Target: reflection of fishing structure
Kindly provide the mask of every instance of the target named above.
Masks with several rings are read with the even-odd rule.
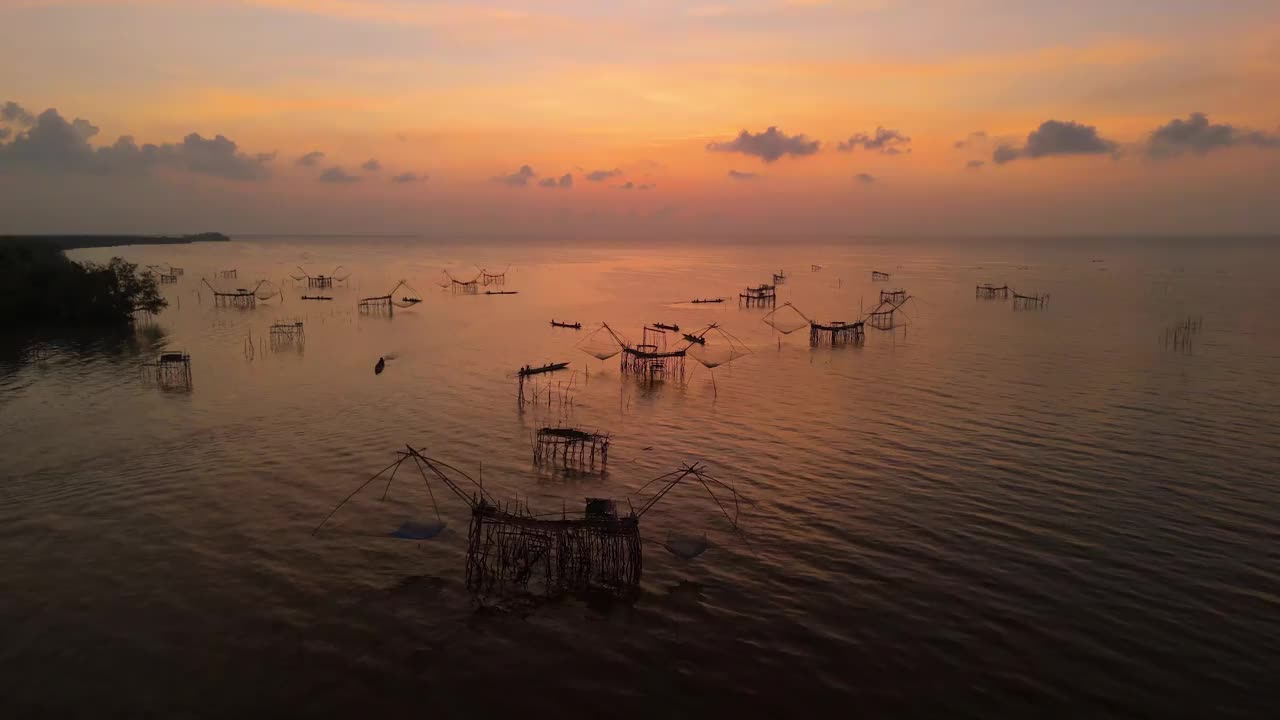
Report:
[[[1202,318],[1188,318],[1170,327],[1166,328],[1163,334],[1164,348],[1181,352],[1190,353],[1193,348],[1193,341],[1200,331],[1202,326]]]
[[[338,274],[343,270],[343,266],[338,266],[328,275],[321,274],[317,275],[312,275],[306,270],[300,266],[298,266],[299,275],[290,275],[293,279],[299,281],[306,280],[308,288],[315,289],[332,289],[335,281],[340,283],[345,282],[349,279],[350,273],[343,275]]]
[[[505,284],[505,279],[506,271],[511,266],[509,266],[501,272],[489,272],[486,268],[477,267],[480,273],[478,278],[483,286],[501,286]]]
[[[569,514],[564,506],[559,512],[536,513],[526,501],[499,502],[466,473],[407,445],[396,461],[364,482],[325,517],[312,533],[317,534],[341,508],[378,479],[385,477],[384,500],[400,467],[411,461],[426,487],[436,521],[403,523],[388,536],[416,540],[429,540],[439,536],[446,526],[431,483],[440,483],[471,508],[467,539],[465,578],[467,589],[480,596],[525,591],[550,597],[587,592],[605,592],[621,598],[636,597],[643,568],[640,519],[682,482],[697,482],[707,491],[734,532],[738,532],[739,493],[731,486],[711,476],[703,463],[688,464],[645,483],[637,493],[657,484],[656,490],[637,507],[628,499],[628,512],[621,514],[618,503],[609,498],[587,498],[581,513]],[[682,543],[669,541],[663,545],[684,559],[693,559],[707,548],[706,540]],[[731,498],[722,499],[712,487],[731,496],[733,514],[725,507]]]
[[[791,303],[788,302],[763,317],[762,321],[769,325],[782,334],[789,334],[808,326],[810,332],[809,337],[811,346],[828,345],[834,347],[859,343],[864,339],[864,320],[852,322],[835,320],[823,323],[809,317]]]
[[[598,458],[602,469],[607,463],[610,436],[606,433],[592,433],[572,428],[562,428],[544,427],[537,430],[534,446],[534,463],[558,464],[567,468],[594,469]]]
[[[234,307],[248,309],[255,308],[258,300],[267,301],[275,297],[284,298],[279,288],[269,281],[264,280],[259,282],[253,289],[238,288],[233,291],[220,291],[212,286],[207,280],[202,278],[202,283],[206,285],[213,294],[216,307]]]
[[[1041,294],[1025,295],[1012,291],[1013,305],[1013,310],[1024,309],[1044,309],[1047,305],[1050,296],[1046,293]]]
[[[367,314],[378,314],[382,313],[393,314],[394,308],[398,307],[403,309],[411,307],[421,302],[417,292],[405,280],[401,280],[386,295],[363,298],[358,301],[358,311]],[[398,299],[394,297],[397,291],[403,288],[413,295],[404,295]]]
[[[975,297],[983,299],[1007,299],[1010,291],[1007,285],[996,287],[989,283],[976,286]]]
[[[757,286],[747,288],[739,295],[740,299],[740,305],[746,305],[747,307],[768,305],[776,303],[776,285],[761,284]]]
[[[184,352],[166,352],[160,354],[155,362],[143,364],[143,368],[150,379],[163,389],[191,389],[192,385],[191,360],[190,355]]]

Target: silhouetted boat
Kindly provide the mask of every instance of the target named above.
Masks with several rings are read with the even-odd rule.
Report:
[[[518,291],[502,291],[486,290],[484,294],[489,295],[509,295],[518,294]]]
[[[328,296],[309,296],[303,295],[300,300],[308,300],[321,301],[332,300],[332,297]]]
[[[662,330],[666,330],[674,332],[679,332],[680,329],[678,325],[672,324],[654,323],[651,327]]]
[[[694,299],[689,302],[696,304],[721,303],[724,303],[724,298],[703,298],[699,299]]]
[[[382,357],[380,357],[376,364],[374,369],[376,374],[381,374],[385,368],[385,359]]]
[[[701,345],[705,345],[706,341],[704,337],[699,336],[687,333],[683,334],[684,339],[692,343],[696,343]]]
[[[557,321],[553,319],[554,320],[550,321],[551,326],[556,327],[574,329],[581,329],[581,322],[574,323],[570,323]]]
[[[570,364],[567,362],[551,363],[538,367],[524,366],[518,371],[518,375],[522,377],[565,369]]]

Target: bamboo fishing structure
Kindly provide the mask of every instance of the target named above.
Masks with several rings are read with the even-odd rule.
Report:
[[[237,279],[237,269],[225,269],[220,271],[220,277],[223,279]]]
[[[787,277],[784,270],[779,270],[778,272],[772,274],[772,279],[774,286],[786,283]]]
[[[1007,285],[997,287],[989,283],[976,286],[975,296],[982,299],[1008,299],[1010,291]]]
[[[810,321],[810,346],[829,345],[833,347],[859,342],[864,339],[864,321],[855,322],[833,321],[824,324]]]
[[[192,385],[191,359],[188,353],[181,351],[167,352],[159,354],[154,362],[144,364],[143,369],[154,383],[163,389],[191,389]]]
[[[891,276],[889,273],[874,270],[870,272],[872,281],[885,281],[889,280]]]
[[[479,271],[478,279],[483,286],[501,286],[505,284],[505,278],[506,272],[509,266],[501,272],[489,272],[487,269],[476,266]]]
[[[882,304],[884,302],[899,303],[905,300],[907,296],[905,289],[897,289],[895,290],[881,290],[879,293],[879,300]]]
[[[479,292],[480,280],[479,276],[470,280],[460,280],[456,278],[446,269],[444,272],[449,282],[447,284],[453,294],[464,294],[473,295]]]
[[[446,527],[432,485],[433,481],[443,485],[470,508],[464,581],[468,590],[480,597],[526,591],[551,597],[588,592],[606,592],[622,599],[637,596],[643,569],[643,545],[640,532],[640,519],[682,482],[696,482],[704,487],[734,531],[739,532],[738,515],[740,495],[732,486],[711,476],[705,464],[695,461],[647,482],[637,493],[657,484],[657,488],[637,509],[629,498],[625,515],[614,499],[586,497],[581,513],[570,514],[565,506],[559,511],[536,513],[526,501],[499,502],[464,471],[407,446],[393,463],[366,480],[333,509],[312,532],[314,537],[346,503],[375,481],[386,476],[384,500],[399,469],[407,462],[416,468],[428,492],[437,522],[430,524],[405,524],[418,532],[410,535],[397,531],[389,536],[431,540]],[[733,515],[713,489],[731,494]]]
[[[744,305],[748,307],[770,305],[776,304],[776,285],[762,284],[760,285],[746,288],[743,292],[739,294],[740,300],[740,305]]]
[[[278,295],[283,297],[279,290],[271,283],[265,280],[258,282],[253,289],[238,288],[233,291],[220,291],[212,286],[207,280],[202,278],[202,283],[209,288],[214,297],[216,307],[234,307],[244,309],[250,309],[255,308],[258,300],[267,300]],[[262,292],[264,287],[268,290],[265,294]]]
[[[358,311],[367,314],[375,314],[382,313],[393,314],[396,307],[407,308],[422,302],[417,292],[404,280],[402,280],[385,295],[363,298],[358,301]],[[394,297],[395,293],[402,287],[415,294],[402,296],[399,300]]]
[[[1012,294],[1014,310],[1023,309],[1044,309],[1047,305],[1049,298],[1048,294],[1021,295],[1015,291],[1010,294]]]
[[[534,462],[540,464],[558,464],[563,467],[590,470],[595,469],[598,458],[602,470],[607,463],[610,435],[606,433],[588,432],[572,428],[543,427],[537,430],[534,447]]]
[[[306,270],[300,266],[296,268],[302,274],[290,276],[295,280],[306,280],[308,288],[313,289],[332,289],[335,281],[340,283],[348,280],[351,274],[341,275],[338,273],[345,268],[338,266],[328,275],[321,274],[317,275],[312,275]]]
[[[668,378],[684,379],[686,350],[682,348],[674,350],[667,350],[667,331],[654,327],[645,326],[642,331],[642,343],[635,345],[628,345],[622,348],[620,367],[623,374],[633,374],[647,380],[654,380]]]

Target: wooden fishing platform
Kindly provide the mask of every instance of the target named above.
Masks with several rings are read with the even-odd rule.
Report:
[[[159,388],[171,390],[175,389],[190,390],[192,385],[191,358],[189,354],[183,351],[165,352],[158,355],[154,362],[144,364],[143,368]]]
[[[220,277],[223,279],[237,279],[237,269],[225,269],[220,271]]]
[[[774,286],[786,283],[787,277],[784,270],[779,270],[778,273],[774,273],[772,276],[772,279]]]
[[[1008,299],[1010,291],[1007,285],[998,287],[992,285],[988,283],[976,286],[975,296],[982,299]]]
[[[881,290],[879,294],[879,301],[882,303],[886,302],[895,303],[899,303],[905,300],[907,296],[905,289],[898,289],[896,290]]]
[[[851,322],[839,321],[832,321],[824,324],[810,321],[810,342],[811,346],[825,345],[836,346],[859,342],[864,339],[864,321]]]
[[[527,501],[499,502],[465,472],[406,445],[396,461],[368,479],[337,505],[311,533],[315,536],[344,505],[376,480],[386,478],[384,498],[402,464],[411,463],[427,488],[437,522],[418,524],[428,533],[411,539],[434,539],[446,527],[431,484],[439,482],[470,508],[465,565],[466,588],[480,597],[518,593],[534,593],[552,597],[569,594],[606,592],[624,600],[638,596],[643,564],[640,519],[682,482],[694,482],[703,486],[734,531],[738,531],[738,492],[730,485],[711,476],[702,463],[685,464],[644,484],[639,493],[656,484],[656,490],[636,508],[628,498],[625,515],[613,498],[586,497],[581,511],[570,514],[564,504],[559,511],[537,513]],[[718,497],[713,486],[731,494],[732,505]],[[391,537],[407,537],[396,532]]]
[[[871,277],[872,281],[886,281],[890,279],[891,275],[888,273],[873,270],[871,273]]]
[[[740,303],[750,307],[776,304],[776,285],[762,284],[758,286],[746,288],[743,293],[740,293]]]
[[[1013,309],[1044,309],[1047,305],[1049,298],[1049,294],[1023,295],[1016,292],[1012,292],[1013,304]]]
[[[608,433],[587,432],[573,428],[542,427],[537,431],[534,447],[534,463],[558,464],[567,468],[594,469],[598,460],[602,468],[607,462],[610,437]]]

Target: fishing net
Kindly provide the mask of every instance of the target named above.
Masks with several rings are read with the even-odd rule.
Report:
[[[685,560],[691,560],[697,557],[707,550],[710,546],[705,534],[701,535],[693,535],[678,533],[669,533],[662,546],[675,556]]]
[[[710,369],[726,364],[740,357],[750,354],[751,350],[737,338],[716,324],[712,324],[701,330],[687,335],[685,340],[689,343],[686,354],[704,366]],[[691,340],[696,337],[698,341]]]
[[[266,301],[278,296],[283,298],[281,289],[273,283],[264,280],[258,284],[254,290],[254,294],[258,300]]]
[[[581,340],[576,347],[587,354],[602,360],[607,360],[619,354],[629,343],[603,322],[599,327],[594,330]]]
[[[772,311],[763,317],[762,321],[769,325],[779,332],[784,334],[788,334],[809,326],[809,319],[789,302]]]
[[[403,308],[411,307],[422,302],[420,293],[406,282],[402,280],[392,290],[389,294],[390,299],[389,302],[396,307]]]

